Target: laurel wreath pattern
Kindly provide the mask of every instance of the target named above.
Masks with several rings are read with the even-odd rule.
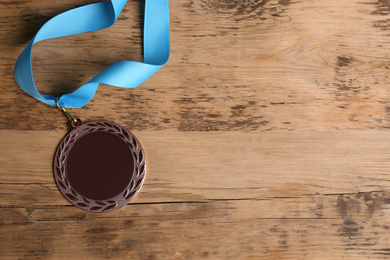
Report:
[[[146,162],[144,153],[141,145],[134,135],[120,126],[114,123],[103,121],[97,121],[95,122],[85,123],[67,134],[58,147],[55,158],[54,166],[55,178],[60,190],[67,199],[75,205],[85,210],[95,212],[105,212],[117,209],[125,205],[136,196],[143,184],[146,173]],[[105,132],[114,134],[122,139],[128,146],[133,154],[135,167],[132,180],[122,193],[109,200],[94,200],[84,197],[73,189],[67,177],[66,170],[66,163],[68,155],[78,138],[84,135],[93,132]]]

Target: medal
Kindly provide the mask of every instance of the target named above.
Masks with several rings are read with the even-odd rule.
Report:
[[[87,211],[100,212],[104,212],[117,209],[127,204],[140,190],[144,181],[146,172],[146,161],[144,151],[140,143],[134,135],[123,127],[111,122],[99,121],[82,124],[81,120],[72,118],[69,122],[71,131],[64,137],[57,149],[54,160],[54,175],[57,185],[64,196],[75,205]],[[62,108],[61,108],[66,114],[68,112]]]
[[[39,93],[34,82],[31,63],[31,52],[34,43],[48,39],[107,28],[114,23],[128,0],[111,0],[111,1],[93,4],[74,9],[56,16],[44,24],[19,57],[15,66],[15,78],[20,88],[36,99],[49,105],[58,107],[67,117],[70,130],[61,141],[54,156],[54,177],[59,189],[66,199],[81,209],[94,212],[106,212],[118,209],[124,206],[136,196],[144,183],[146,172],[146,157],[142,146],[138,139],[129,131],[116,123],[104,121],[95,121],[84,123],[70,114],[66,108],[80,108],[87,104],[93,97],[100,83],[126,88],[133,88],[138,86],[153,74],[166,63],[169,57],[169,17],[168,0],[146,0],[145,5],[144,32],[144,63],[129,61],[122,61],[113,64],[75,91],[57,98]]]
[[[127,204],[139,192],[145,179],[146,167],[145,154],[141,145],[134,135],[122,127],[114,123],[101,121],[83,124],[72,130],[66,135],[58,147],[54,160],[54,174],[57,185],[64,196],[74,204],[79,207],[88,211],[103,212],[117,209]]]

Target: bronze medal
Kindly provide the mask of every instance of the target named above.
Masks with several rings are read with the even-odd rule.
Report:
[[[54,160],[54,175],[57,185],[64,196],[72,203],[78,207],[85,210],[95,212],[108,212],[122,207],[135,197],[142,187],[146,173],[146,160],[144,151],[140,143],[132,133],[124,128],[114,123],[103,121],[96,121],[83,124],[79,121],[71,121],[71,130],[63,139],[57,149]]]

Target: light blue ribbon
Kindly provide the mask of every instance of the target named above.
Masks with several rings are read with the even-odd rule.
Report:
[[[78,108],[87,104],[93,97],[100,83],[126,88],[133,88],[138,86],[158,70],[168,61],[170,52],[169,15],[169,11],[168,0],[145,0],[144,33],[144,63],[132,61],[121,61],[113,64],[101,72],[74,92],[61,96],[58,101],[59,106],[69,108]],[[84,6],[59,14],[44,24],[22,52],[17,61],[15,67],[15,78],[21,89],[40,101],[52,106],[56,106],[56,98],[50,95],[41,95],[36,88],[33,77],[31,61],[31,55],[33,44],[44,40],[104,29],[109,27],[114,24],[120,13],[128,0],[112,0],[105,2],[97,3]]]

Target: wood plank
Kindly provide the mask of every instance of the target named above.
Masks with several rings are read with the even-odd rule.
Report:
[[[160,130],[175,129],[182,131],[245,131],[283,129],[323,130],[334,129],[386,129],[389,125],[388,96],[389,48],[390,42],[386,20],[387,9],[384,1],[324,1],[320,0],[304,1],[261,1],[251,9],[250,3],[204,1],[184,2],[171,1],[172,55],[168,65],[137,89],[124,90],[102,85],[93,101],[86,108],[71,112],[89,120],[101,118],[118,121],[128,127],[139,130],[146,129]],[[46,41],[38,44],[34,50],[33,65],[35,78],[41,91],[58,95],[81,85],[109,64],[124,58],[140,60],[141,51],[139,6],[137,1],[130,1],[121,20],[112,29]],[[6,18],[11,24],[6,28],[15,28],[12,33],[8,29],[0,31],[0,36],[3,40],[1,69],[4,83],[13,89],[1,88],[0,99],[3,113],[0,128],[5,129],[59,129],[63,126],[58,123],[60,113],[36,102],[16,87],[12,72],[15,59],[30,38],[21,35],[25,30],[31,34],[49,17],[72,5],[78,5],[88,1],[51,2],[47,8],[40,8],[40,1],[14,2],[2,4],[8,8]],[[23,37],[16,45],[16,39]]]
[[[350,193],[364,191],[376,191],[386,189],[390,180],[386,177],[390,167],[388,156],[390,148],[390,137],[385,130],[351,130],[349,131],[276,131],[252,133],[206,133],[155,131],[139,131],[135,132],[141,141],[147,153],[147,160],[149,172],[147,183],[151,185],[160,185],[170,191],[180,189],[184,194],[201,189],[210,194],[215,192],[225,198],[234,198],[237,194],[231,195],[229,189],[242,188],[248,191],[238,196],[246,198],[256,189],[256,194],[263,196],[267,194],[275,195],[282,191],[287,196],[321,193]],[[49,184],[53,184],[52,167],[53,157],[56,147],[65,132],[55,131],[19,131],[17,136],[14,131],[2,130],[0,136],[1,153],[0,162],[3,166],[0,183],[5,184]]]
[[[363,194],[342,198],[343,202],[336,203],[337,196],[313,196],[309,199],[305,198],[261,200],[232,200],[212,201],[199,203],[133,204],[111,214],[86,213],[73,207],[65,207],[60,210],[55,207],[36,209],[32,208],[22,209],[12,208],[2,209],[2,235],[0,239],[0,248],[3,254],[19,257],[69,258],[75,255],[81,258],[93,257],[151,259],[194,258],[208,257],[212,258],[273,259],[277,258],[286,259],[318,258],[335,259],[346,258],[353,259],[384,259],[388,257],[388,231],[390,223],[386,218],[390,209],[387,203],[383,208],[371,211],[368,203],[382,199],[379,194],[369,199]],[[335,207],[344,203],[346,208],[335,211]]]

